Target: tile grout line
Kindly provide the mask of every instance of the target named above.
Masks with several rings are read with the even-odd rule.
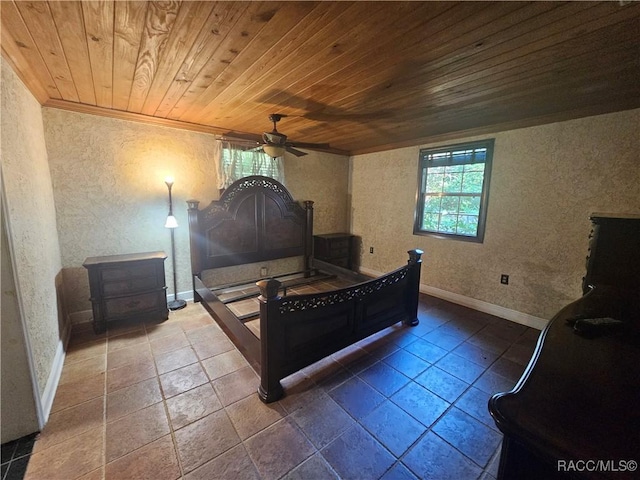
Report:
[[[410,467],[403,463],[402,460],[411,450],[414,447],[430,432],[437,436],[452,448],[461,454],[474,465],[478,466],[481,470],[481,474],[485,472],[486,468],[490,465],[495,453],[488,459],[487,464],[483,466],[479,464],[457,448],[456,446],[452,444],[447,440],[439,435],[433,430],[433,427],[454,408],[456,408],[469,416],[480,423],[482,425],[488,428],[490,428],[480,421],[459,408],[454,403],[473,387],[473,383],[468,383],[465,379],[460,379],[454,375],[450,373],[443,370],[446,373],[464,382],[467,386],[459,396],[452,402],[442,397],[437,393],[432,391],[418,383],[414,378],[408,377],[410,381],[406,384],[414,383],[418,386],[425,389],[444,401],[450,405],[443,411],[441,415],[437,417],[413,443],[404,451],[402,455],[397,456],[389,450],[387,446],[382,443],[374,436],[373,437],[377,443],[378,443],[394,457],[395,459],[394,463],[385,471],[385,474],[390,470],[397,464],[402,464],[406,468],[413,472]],[[358,378],[366,384],[369,385],[386,398],[384,399],[389,401],[400,408],[404,411],[404,409],[391,400],[391,398],[378,391],[375,386],[371,385],[357,373],[352,375]],[[483,368],[483,373],[489,370],[490,367],[501,358],[504,353],[509,348],[507,348],[490,364],[486,367],[478,364],[469,359],[466,359],[477,365]],[[396,344],[399,348],[399,350],[402,350],[412,355],[414,355],[404,348],[419,339],[424,339],[423,336],[417,336],[416,340],[406,345],[400,345]],[[359,425],[366,431],[370,433],[366,427],[355,417],[354,417],[346,409],[345,412],[352,417],[355,422]],[[429,362],[419,357],[430,365],[425,371],[433,367],[437,367],[436,363]],[[331,391],[337,388],[341,385],[347,381],[345,381],[331,388],[329,391]],[[342,433],[329,443],[332,443],[346,432],[340,432]],[[389,366],[403,375],[403,373],[393,367],[394,366],[389,365]],[[446,354],[453,353],[453,349],[449,349]],[[422,423],[422,422],[407,412],[411,417]],[[466,339],[455,345],[458,346],[466,341]],[[347,368],[338,361],[334,359],[337,363],[339,363],[343,368]],[[378,359],[378,363],[382,361],[387,357],[382,357],[384,358]],[[514,344],[515,340],[510,344],[510,346]],[[473,381],[475,382],[482,374]],[[344,410],[344,409],[339,403],[338,405]],[[455,355],[463,358],[460,355]],[[406,385],[402,387],[403,389]],[[523,333],[521,336],[525,334]],[[428,340],[426,340],[429,344]],[[420,475],[416,473],[416,475]],[[481,329],[477,330],[480,331]]]
[[[459,346],[467,341],[472,335],[461,342],[453,348],[448,351],[447,355],[450,353],[467,360],[483,368],[483,371],[473,382],[469,383],[465,380],[458,377],[453,374],[443,370],[446,373],[462,381],[468,385],[465,389],[453,402],[449,402],[448,400],[443,398],[435,392],[432,393],[446,401],[448,403],[450,403],[449,407],[445,410],[409,448],[403,453],[402,457],[405,457],[414,446],[421,440],[425,437],[428,432],[431,432],[454,449],[462,454],[466,458],[481,469],[482,472],[481,475],[490,464],[493,457],[493,453],[487,462],[485,466],[480,465],[474,460],[469,457],[463,452],[459,450],[456,446],[452,444],[446,439],[439,435],[437,432],[433,431],[433,427],[448,413],[455,408],[470,416],[476,420],[473,416],[461,409],[454,404],[466,393],[473,388],[478,388],[474,387],[474,383],[497,362],[508,349],[510,347],[507,348],[501,353],[486,367],[483,366],[474,362],[470,359],[466,359],[466,358],[453,352],[453,350]],[[434,367],[438,368],[436,364],[437,362],[432,363],[430,368]],[[474,333],[474,335],[481,331],[485,327],[481,327],[478,331]],[[498,432],[502,438],[503,437],[502,433]],[[484,422],[479,421],[483,426]],[[427,388],[427,390],[431,392],[432,391]],[[514,342],[509,345],[512,346]],[[398,460],[400,461],[400,457]]]
[[[194,351],[197,361],[190,365],[197,363],[200,367],[208,379],[207,384],[211,385],[213,391],[221,405],[221,408],[208,414],[201,418],[179,428],[183,428],[207,417],[212,415],[217,412],[222,411],[223,410],[240,441],[239,443],[219,453],[215,458],[229,451],[239,445],[243,445],[244,449],[244,442],[241,438],[234,423],[231,420],[227,411],[227,407],[236,403],[242,399],[236,401],[229,405],[225,406],[220,399],[213,382],[219,378],[223,378],[235,372],[230,372],[222,376],[212,380],[202,362],[207,359],[202,359],[198,354],[193,347],[194,344],[181,326],[181,332],[186,336],[189,343],[189,348]],[[175,432],[171,418],[168,412],[168,407],[166,404],[166,398],[164,394],[164,390],[160,381],[160,375],[157,369],[156,356],[154,355],[152,349],[152,355],[154,359],[154,363],[156,368],[157,376],[159,382],[164,404],[166,414],[170,425],[170,429],[178,461],[181,474],[180,475],[181,479],[185,475],[177,444],[177,439],[175,436]],[[215,459],[211,458],[201,465],[199,465],[189,472],[190,473]],[[249,459],[250,458],[258,473],[258,469],[250,455],[249,454]],[[233,345],[233,349],[228,351],[239,351],[235,345]],[[198,328],[205,328],[210,326],[206,325]],[[217,355],[220,355],[228,352],[223,352]],[[171,352],[163,352],[167,354]],[[185,391],[180,394],[186,393]],[[174,396],[181,395],[178,394]],[[194,389],[190,389],[189,391]]]
[[[158,369],[156,356],[154,355],[147,329],[147,323],[145,323],[144,328],[147,339],[153,360],[154,368],[162,397],[162,402],[170,432],[172,442],[175,456],[178,464],[179,476],[178,478],[184,478],[184,470],[180,456],[175,432],[166,401],[165,393],[160,380],[160,374]],[[138,448],[143,448],[147,444]],[[181,326],[181,331],[184,332]]]
[[[196,362],[200,367],[207,379],[207,384],[211,385],[213,391],[221,405],[222,408],[206,415],[200,419],[193,421],[179,428],[183,428],[211,415],[212,415],[218,411],[223,410],[225,411],[225,415],[229,416],[226,411],[226,407],[221,402],[212,380],[209,375],[207,370],[203,364],[203,359],[201,359],[197,352],[193,347],[193,342],[181,325],[181,330],[189,342],[189,348],[193,351],[195,356],[196,356],[197,362]],[[177,442],[177,438],[173,435],[175,442],[174,446],[176,449],[176,453],[180,467],[181,477],[185,475],[180,456],[178,451]],[[210,459],[201,465],[199,465],[189,472],[188,473],[192,472],[214,459]],[[234,447],[231,447],[218,455],[219,456],[225,453],[235,447],[235,444]],[[172,433],[174,432],[173,428],[173,424],[169,415],[169,419],[171,426]],[[231,420],[229,419],[230,423],[236,432],[235,426]],[[207,324],[206,326],[197,328],[207,328],[208,326]],[[233,349],[236,349],[235,344]],[[163,399],[164,397],[164,389],[163,392]],[[166,398],[165,400],[165,406],[166,404]],[[197,386],[193,388],[198,388]],[[181,393],[186,393],[185,391]],[[239,439],[241,437],[238,435]],[[155,361],[155,355],[154,358]]]
[[[107,416],[108,386],[108,366],[109,345],[110,339],[107,333],[105,340],[104,376],[104,380],[103,393],[104,397],[103,406],[103,438],[102,459],[100,468],[102,475],[102,479],[106,479],[106,460],[107,438]]]
[[[498,362],[503,359],[506,352],[525,337],[529,335],[529,329],[525,329],[518,335],[512,339],[507,340],[508,346],[501,353],[496,354],[496,358],[485,366],[485,365],[474,362],[473,360],[453,351],[458,347],[480,332],[487,326],[492,324],[486,324],[471,335],[463,339],[454,347],[450,349],[444,348],[447,352],[445,356],[452,352],[457,357],[467,360],[483,369],[481,374],[470,383],[463,379],[459,379],[467,384],[466,388],[451,402],[436,392],[424,386],[391,365],[386,364],[383,360],[391,354],[379,358],[372,355],[373,354],[364,348],[360,347],[366,354],[347,363],[348,356],[340,359],[332,358],[333,362],[340,366],[341,370],[345,369],[350,374],[349,378],[357,378],[373,389],[381,394],[383,398],[383,402],[387,400],[396,405],[387,395],[377,389],[374,385],[369,383],[361,376],[362,372],[378,363],[383,363],[406,377],[410,380],[407,384],[414,383],[418,386],[425,389],[434,395],[446,401],[449,405],[412,444],[407,447],[399,457],[393,454],[385,444],[374,435],[356,418],[338,403],[338,406],[354,419],[356,425],[358,425],[366,431],[384,450],[389,452],[394,461],[382,475],[384,475],[397,465],[401,465],[413,472],[406,464],[402,463],[402,459],[406,457],[411,450],[430,432],[431,432],[473,464],[479,467],[483,476],[486,473],[497,455],[499,454],[499,446],[489,459],[484,467],[479,465],[476,461],[470,458],[450,442],[433,431],[433,427],[446,415],[451,412],[454,407],[459,409],[483,426],[489,428],[484,422],[460,407],[455,403],[463,396],[473,388],[479,388],[474,385],[482,375],[487,372]],[[300,434],[301,433],[313,448],[313,452],[298,464],[288,470],[285,474],[286,475],[298,468],[311,458],[318,454],[323,458],[323,462],[331,469],[331,471],[337,474],[332,464],[327,461],[322,454],[321,449],[317,448],[305,431],[299,426],[292,416],[296,409],[290,411],[281,404],[282,413],[285,415],[280,419],[256,432],[246,439],[242,439],[239,434],[236,424],[232,421],[229,421],[234,431],[241,441],[232,447],[218,454],[213,458],[196,467],[196,469],[234,448],[238,445],[242,445],[252,463],[255,470],[259,473],[258,467],[245,446],[246,441],[281,421],[286,420],[292,423]],[[169,411],[167,401],[164,390],[160,381],[160,375],[156,356],[151,348],[150,325],[144,323],[143,328],[145,335],[145,340],[150,349],[151,354],[153,358],[156,381],[159,386],[162,397],[164,411],[169,427],[173,446],[181,478],[185,475],[178,449],[177,440],[173,423]],[[103,393],[105,400],[103,406],[103,433],[102,468],[103,479],[106,475],[107,422],[108,372],[109,363],[108,361],[109,343],[116,335],[106,337],[106,350],[104,360],[105,371],[103,389]],[[174,321],[180,326],[179,331],[187,337],[189,347],[195,354],[196,362],[204,373],[208,380],[207,384],[212,386],[217,397],[218,393],[207,371],[204,366],[202,357],[195,352],[194,344],[190,338],[186,335],[187,331],[185,330],[179,320]],[[349,365],[366,358],[370,357],[375,360],[372,364],[363,369],[356,370],[348,369]],[[336,385],[332,385],[330,390],[326,390],[313,378],[306,376],[313,382],[313,386],[327,393],[338,387],[344,383],[344,381]],[[228,408],[248,397],[243,397],[226,406],[221,402],[221,408],[225,413],[229,420],[231,420]],[[421,339],[431,344],[429,340],[424,339],[424,336],[438,328],[437,327],[425,333],[421,336],[413,334],[416,338],[414,341]],[[408,345],[401,345],[393,343],[399,348],[395,351],[404,351],[409,354],[415,355],[404,348]],[[345,434],[348,429],[339,433],[328,445],[332,443]],[[471,343],[469,344],[482,350],[490,351],[484,347]],[[425,371],[437,365],[432,362],[427,362],[429,365]],[[387,343],[383,345],[378,345],[373,351],[386,347]],[[456,378],[459,378],[445,370],[442,371]],[[449,320],[438,326],[442,326],[452,321]],[[133,450],[134,451],[147,445],[148,443]],[[331,376],[322,379],[326,382]],[[483,394],[489,394],[480,388]],[[494,372],[494,374],[503,377],[502,375]],[[237,351],[235,344],[233,351]],[[519,365],[521,362],[513,362]],[[340,372],[334,372],[335,376]],[[230,372],[224,376],[234,373]],[[416,357],[425,360],[420,357],[416,355]],[[175,350],[163,353],[169,353]],[[528,345],[529,342],[524,342]]]

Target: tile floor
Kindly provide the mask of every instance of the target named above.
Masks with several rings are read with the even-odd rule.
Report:
[[[133,323],[111,327],[107,333],[96,337],[86,324],[74,329],[49,422],[35,443],[26,474],[27,479],[225,479],[428,479],[491,479],[496,476],[501,437],[486,409],[490,394],[511,388],[528,362],[539,332],[533,329],[423,295],[420,307],[420,325],[413,327],[394,326],[284,379],[285,398],[265,406],[255,394],[259,381],[252,368],[200,305],[189,304],[185,309],[172,312],[168,321],[160,324]]]
[[[0,479],[5,480],[19,480],[24,477],[35,440],[36,434],[34,433],[6,443],[2,444],[1,459],[1,470]]]

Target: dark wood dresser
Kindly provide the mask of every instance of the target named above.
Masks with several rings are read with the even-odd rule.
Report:
[[[343,267],[348,269],[352,269],[352,255],[353,235],[346,233],[332,233],[328,234],[314,235],[314,257],[322,261]]]
[[[93,313],[93,328],[96,333],[105,332],[108,321],[135,318],[142,321],[151,320],[166,320],[168,316],[165,279],[164,262],[167,256],[163,251],[144,253],[94,257],[88,257],[82,265],[88,270],[90,290]]]
[[[593,224],[582,297],[564,308],[553,318],[542,332],[532,358],[523,375],[512,391],[494,395],[489,402],[489,410],[499,428],[504,434],[498,479],[638,479],[637,464],[640,459],[640,215],[615,216],[594,214],[591,219]]]

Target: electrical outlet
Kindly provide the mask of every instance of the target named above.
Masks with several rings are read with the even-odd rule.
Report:
[[[508,285],[509,283],[509,275],[507,274],[501,274],[500,281],[501,284]]]
[[[374,248],[372,245],[369,250],[370,254],[373,254],[374,252]]]
[[[267,267],[261,267],[260,272],[260,276],[262,277],[266,277],[268,273],[268,271]]]

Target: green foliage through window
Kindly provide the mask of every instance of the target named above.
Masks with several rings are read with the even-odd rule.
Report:
[[[481,242],[483,241],[494,140],[482,141],[432,149],[424,149],[420,151],[418,196],[414,229],[415,234],[431,234],[451,236],[461,239]]]

